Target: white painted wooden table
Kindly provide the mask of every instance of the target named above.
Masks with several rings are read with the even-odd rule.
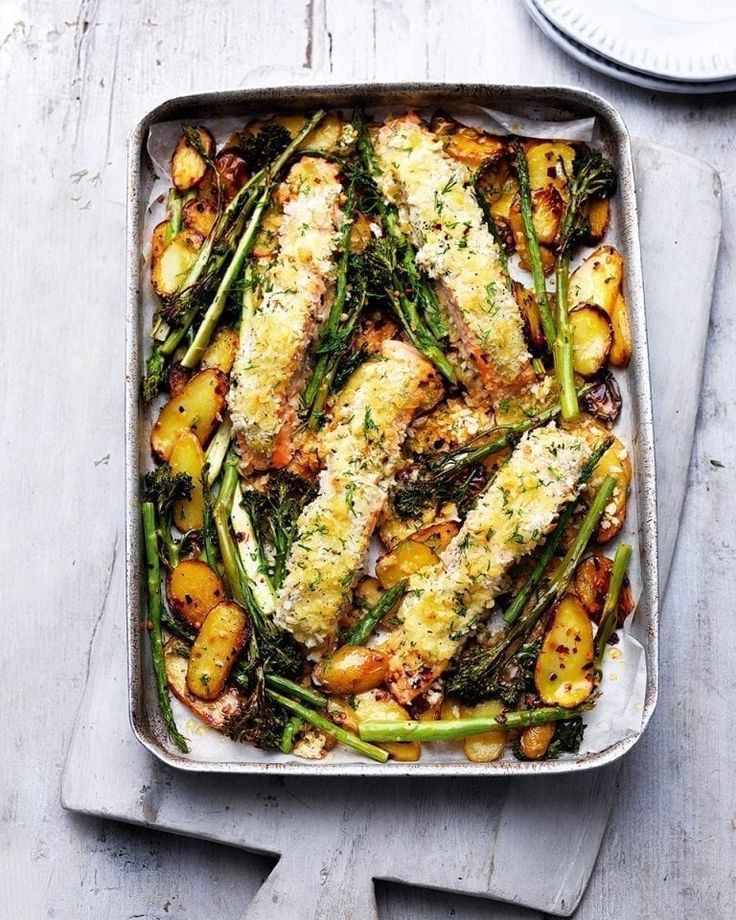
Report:
[[[124,149],[127,131],[140,114],[169,95],[239,85],[249,74],[269,67],[324,70],[338,79],[430,79],[575,83],[597,90],[618,106],[634,134],[688,151],[715,164],[724,182],[724,232],[702,400],[681,537],[664,610],[660,704],[651,727],[620,773],[619,799],[595,872],[577,917],[585,920],[699,916],[725,920],[736,914],[736,792],[732,738],[734,558],[736,503],[732,490],[736,381],[734,206],[734,97],[667,98],[612,82],[567,59],[535,31],[517,0],[300,0],[154,0],[126,3],[121,0],[4,0],[0,6],[0,77],[2,84],[5,244],[0,283],[0,329],[6,345],[0,387],[2,452],[0,554],[6,586],[0,671],[6,678],[2,741],[0,915],[22,918],[162,918],[236,917],[253,895],[272,861],[214,846],[64,814],[58,803],[59,773],[85,676],[90,635],[105,605],[115,554],[121,547],[121,376],[123,363]],[[409,920],[447,917],[539,920],[539,914],[483,901],[385,885],[378,890],[381,918]]]

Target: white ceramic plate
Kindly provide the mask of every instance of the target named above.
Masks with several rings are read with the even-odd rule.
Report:
[[[572,57],[592,68],[608,76],[639,86],[661,92],[688,94],[699,94],[727,92],[736,90],[736,78],[710,81],[696,81],[690,82],[661,78],[639,71],[627,68],[575,41],[555,26],[545,15],[542,8],[550,0],[524,0],[531,17],[545,34],[556,44]]]
[[[626,68],[668,80],[690,82],[709,82],[736,78],[736,2],[732,0],[597,0],[535,0],[537,7],[554,26],[572,40]]]

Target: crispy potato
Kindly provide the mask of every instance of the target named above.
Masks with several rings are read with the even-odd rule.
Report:
[[[598,623],[602,613],[609,586],[613,564],[610,558],[598,552],[593,552],[590,556],[586,557],[577,567],[570,590],[578,597],[592,621]],[[618,625],[621,627],[634,608],[633,598],[629,581],[625,579],[619,598],[618,611]]]
[[[384,589],[388,589],[402,579],[408,577],[426,567],[437,563],[439,559],[435,552],[426,544],[410,538],[403,541],[391,552],[380,558],[376,565],[376,576]]]
[[[510,208],[508,220],[510,230],[513,236],[521,267],[528,271],[530,270],[527,246],[520,206],[518,193]],[[548,274],[555,268],[555,257],[551,250],[545,245],[540,245],[540,251],[544,273]]]
[[[623,260],[619,252],[610,246],[601,246],[593,253],[572,273],[569,283],[569,306],[573,307],[582,304],[596,304],[612,317],[615,302],[619,295],[623,278]]]
[[[358,583],[354,591],[354,598],[356,602],[364,606],[374,606],[380,599],[383,593],[380,583],[376,578],[369,576],[364,576]]]
[[[204,447],[221,418],[228,386],[227,379],[218,369],[208,368],[194,375],[187,383],[180,394],[164,405],[151,432],[151,446],[156,457],[161,460],[168,460],[175,441],[181,432],[190,429],[196,434],[200,444]]]
[[[169,462],[173,473],[183,472],[189,474],[192,480],[191,498],[178,500],[174,503],[172,516],[175,526],[183,533],[190,530],[198,530],[202,528],[204,516],[204,502],[202,482],[202,470],[205,460],[204,453],[196,434],[189,428],[179,434],[174,442],[169,457]]]
[[[197,198],[189,201],[184,205],[182,214],[185,227],[198,233],[204,237],[208,236],[218,216],[218,211],[214,202],[206,198]]]
[[[613,332],[613,342],[610,355],[611,364],[617,367],[625,367],[629,363],[633,348],[628,305],[620,291],[613,305],[611,317]]]
[[[223,327],[217,333],[215,337],[205,351],[202,360],[202,367],[219,369],[223,374],[229,374],[235,360],[239,343],[239,335],[233,328]]]
[[[610,203],[609,199],[589,200],[583,208],[588,220],[588,224],[587,241],[591,244],[596,244],[602,240],[608,228],[610,220]]]
[[[198,631],[210,610],[225,598],[224,586],[218,574],[206,563],[197,559],[188,559],[180,562],[170,573],[167,579],[166,593],[169,605],[174,612]]]
[[[176,362],[171,364],[168,369],[167,376],[168,387],[171,398],[180,395],[190,378],[190,376],[186,369],[183,368],[180,363]]]
[[[192,647],[188,664],[186,682],[188,691],[198,699],[212,700],[218,697],[222,691],[230,671],[245,643],[249,635],[250,623],[244,609],[232,601],[223,601],[210,610],[203,623]]]
[[[413,541],[424,544],[436,554],[439,555],[447,546],[456,535],[460,528],[460,524],[456,521],[450,520],[436,523],[429,526],[413,534],[411,538]]]
[[[199,233],[190,229],[184,229],[175,236],[152,263],[151,270],[151,279],[153,287],[157,294],[162,297],[170,297],[180,289],[197,257],[198,252],[205,238]]]
[[[151,262],[155,263],[161,255],[167,245],[167,239],[169,226],[169,222],[165,220],[159,223],[155,226],[152,234],[151,247]]]
[[[226,147],[219,152],[214,161],[214,166],[220,179],[221,187],[227,200],[231,199],[245,184],[249,177],[249,167],[240,150],[232,147]]]
[[[511,168],[509,162],[506,158],[502,158],[485,168],[479,182],[480,189],[489,207],[492,216],[496,222],[503,222],[508,220],[512,204],[518,192],[518,181]]]
[[[230,718],[236,715],[245,702],[241,694],[234,688],[228,689],[215,700],[207,702],[197,698],[188,691],[186,682],[189,650],[187,646],[179,640],[172,637],[164,647],[165,670],[170,692],[206,723],[218,730],[222,730]]]
[[[539,308],[534,292],[519,282],[512,282],[514,295],[524,320],[526,335],[531,346],[536,350],[544,349],[546,344]]]
[[[574,148],[562,142],[549,142],[531,143],[526,150],[530,184],[532,192],[550,186],[554,187],[561,192],[563,199],[567,199],[568,177],[572,175],[572,169],[575,156]]]
[[[306,149],[315,150],[328,154],[345,156],[352,152],[357,141],[357,134],[351,125],[345,122],[339,114],[334,112],[328,114],[307,136],[299,146],[299,149]]]
[[[385,680],[388,672],[388,660],[380,651],[362,646],[351,646],[345,645],[321,661],[314,670],[313,677],[316,683],[332,694],[345,695],[359,693],[376,688]]]
[[[354,701],[355,714],[358,722],[378,720],[385,721],[407,721],[410,717],[406,709],[397,702],[389,692],[382,690],[374,689],[356,695]],[[421,745],[417,742],[386,742],[378,745],[390,753],[393,760],[408,762],[419,760],[421,755]]]
[[[568,708],[573,708],[586,700],[593,690],[594,670],[593,663],[594,657],[593,634],[590,620],[582,604],[575,595],[566,594],[555,609],[551,625],[544,639],[541,651],[536,663],[534,677],[536,688],[543,702]]]
[[[204,178],[208,168],[207,162],[183,134],[176,145],[171,162],[171,174],[173,184],[178,191],[185,192],[197,186]],[[215,149],[215,140],[209,131],[201,126],[195,129],[199,139],[199,143],[207,158],[211,158]]]
[[[532,192],[533,223],[539,244],[553,245],[556,241],[565,205],[564,201],[560,192],[554,185],[549,185]]]
[[[371,218],[360,212],[356,214],[351,227],[350,238],[350,248],[351,252],[359,254],[365,250],[373,238],[373,234],[371,230]]]
[[[609,475],[615,478],[616,482],[611,500],[606,508],[595,537],[599,543],[608,542],[620,532],[625,519],[627,498],[632,474],[632,465],[627,449],[617,437],[614,442],[601,458],[594,470],[586,489],[586,494],[591,498],[600,486],[604,478]]]
[[[431,119],[431,130],[445,140],[445,149],[446,153],[472,170],[476,170],[482,165],[500,158],[506,152],[506,144],[499,138],[477,128],[463,124],[439,113]]]
[[[613,340],[613,329],[608,314],[599,307],[592,304],[584,304],[573,309],[569,314],[573,341],[573,365],[576,372],[587,377],[594,376],[604,367],[611,351]]]
[[[463,745],[465,755],[468,760],[479,763],[487,763],[497,760],[503,753],[507,738],[507,732],[501,731],[490,731],[485,733],[464,738]],[[505,708],[499,700],[490,700],[471,707],[461,706],[459,718],[486,717],[497,717]]]
[[[555,723],[547,723],[542,725],[530,726],[522,731],[519,740],[521,750],[525,758],[529,760],[536,760],[542,758],[546,753],[550,743],[554,735],[556,727]]]

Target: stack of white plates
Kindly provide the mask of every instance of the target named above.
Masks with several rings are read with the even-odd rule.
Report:
[[[524,0],[531,16],[547,36],[577,60],[607,75],[657,91],[684,93],[716,93],[736,90],[736,0]]]

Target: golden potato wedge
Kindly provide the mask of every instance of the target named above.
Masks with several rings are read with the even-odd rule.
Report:
[[[623,277],[623,259],[616,249],[610,246],[601,246],[594,252],[572,273],[569,283],[569,306],[573,307],[582,304],[594,304],[600,307],[611,317],[613,308],[620,291]]]
[[[536,350],[544,349],[546,343],[538,304],[534,292],[519,282],[513,281],[513,292],[524,321],[527,338],[531,346]]]
[[[172,515],[175,526],[183,533],[190,530],[201,529],[203,525],[204,505],[202,482],[202,470],[205,460],[204,453],[197,437],[191,429],[186,429],[179,434],[174,442],[169,457],[169,463],[174,474],[182,472],[189,474],[192,480],[191,498],[178,500],[174,503]]]
[[[177,233],[153,262],[151,268],[151,279],[153,287],[157,294],[163,298],[170,297],[178,291],[186,279],[188,273],[197,257],[198,252],[205,238],[199,233],[190,229],[185,229]]]
[[[155,263],[161,255],[167,245],[167,241],[169,225],[169,221],[163,220],[155,226],[152,234],[151,247],[151,262]]]
[[[484,763],[495,761],[502,755],[507,739],[507,732],[501,731],[492,731],[466,738],[463,742],[464,753],[467,759],[473,762]],[[503,711],[504,707],[500,700],[489,700],[472,707],[460,706],[460,718],[485,717],[496,717]]]
[[[592,498],[606,476],[613,476],[616,482],[611,500],[606,508],[595,537],[599,543],[608,542],[620,532],[625,519],[626,505],[632,472],[632,466],[628,451],[619,439],[615,438],[613,443],[601,458],[594,470],[586,489],[586,495]]]
[[[352,152],[357,141],[357,135],[352,126],[344,121],[340,114],[332,112],[328,114],[306,137],[299,145],[299,149],[315,150],[327,154],[345,156]]]
[[[610,220],[610,199],[598,199],[587,202],[584,208],[588,223],[587,241],[592,244],[596,244],[602,240],[608,228]]]
[[[169,392],[171,398],[178,396],[183,390],[190,378],[189,373],[178,363],[173,363],[168,367],[167,380]]]
[[[613,305],[611,317],[613,332],[613,342],[610,355],[610,363],[617,367],[624,367],[628,365],[631,357],[633,348],[628,305],[620,291]]]
[[[198,145],[207,158],[211,158],[215,149],[215,140],[209,131],[201,126],[194,130],[198,139],[197,145],[193,144],[186,135],[182,135],[176,145],[171,162],[171,175],[173,184],[178,191],[185,192],[197,186],[204,178],[208,168],[206,160],[196,148]]]
[[[407,721],[410,717],[408,711],[395,700],[391,694],[384,690],[374,689],[356,695],[354,699],[354,709],[358,722],[378,720],[385,721]],[[379,745],[389,753],[394,760],[406,762],[419,760],[421,755],[421,745],[417,742],[386,742]]]
[[[410,576],[416,572],[439,561],[438,555],[427,545],[410,538],[400,542],[393,551],[380,558],[376,565],[376,576],[384,589],[388,589],[402,579]]]
[[[313,677],[316,683],[324,688],[329,694],[349,695],[374,689],[383,683],[388,673],[388,661],[385,655],[376,649],[359,646],[345,645],[321,661],[314,670]]]
[[[350,238],[350,248],[351,252],[359,254],[365,250],[373,238],[373,234],[371,230],[371,221],[369,217],[361,212],[356,214],[351,227]]]
[[[546,723],[541,725],[531,726],[523,730],[519,738],[519,742],[521,750],[525,758],[529,760],[536,760],[541,758],[545,755],[553,737],[556,729],[555,723]]]
[[[613,564],[610,558],[599,552],[594,552],[577,566],[571,586],[571,591],[578,597],[592,621],[598,623],[602,613],[609,586]],[[631,589],[627,579],[623,584],[619,598],[618,613],[618,625],[622,625],[634,607]]]
[[[196,198],[189,201],[184,205],[182,213],[183,221],[185,227],[198,233],[204,237],[208,236],[217,219],[218,213],[217,208],[214,202],[206,198]]]
[[[506,152],[506,145],[503,140],[477,128],[463,124],[439,113],[431,120],[431,130],[445,140],[445,150],[447,154],[463,164],[473,171],[477,170],[482,165],[498,159]]]
[[[220,180],[220,185],[226,200],[230,200],[245,184],[249,177],[249,167],[240,150],[232,147],[226,147],[219,152],[215,158],[214,165]]]
[[[587,377],[594,376],[604,367],[608,359],[613,342],[613,329],[608,314],[599,307],[592,304],[584,304],[573,309],[569,314],[573,341],[573,365],[576,372]]]
[[[413,541],[424,544],[437,555],[442,552],[456,535],[460,528],[460,524],[456,521],[450,520],[436,523],[422,529],[413,534],[411,538]]]
[[[574,148],[567,144],[555,141],[534,143],[527,146],[526,153],[529,175],[530,185],[532,192],[551,185],[561,192],[563,199],[567,199],[568,177],[572,175],[575,152]]]
[[[202,360],[202,368],[216,368],[224,374],[229,374],[235,360],[239,343],[239,336],[236,330],[228,327],[224,327],[219,330],[210,344],[205,351]]]
[[[222,691],[231,669],[249,636],[250,624],[246,613],[239,605],[232,601],[223,601],[209,611],[192,646],[187,669],[186,683],[188,691],[198,699],[212,700],[218,697]]]
[[[366,576],[359,581],[354,590],[354,596],[355,602],[361,606],[372,606],[376,604],[382,595],[383,591],[377,578]]]
[[[584,607],[574,594],[566,594],[555,609],[551,625],[544,639],[541,651],[536,663],[534,678],[536,688],[543,702],[567,708],[573,708],[586,700],[593,690],[594,670],[593,664],[594,652],[592,626]]]
[[[204,701],[194,696],[188,691],[186,682],[189,650],[187,646],[179,640],[172,637],[164,646],[164,657],[166,677],[171,693],[207,724],[218,730],[222,730],[230,718],[237,714],[245,701],[242,695],[234,688],[228,689],[215,700],[210,702]]]
[[[180,562],[168,575],[166,588],[168,604],[176,614],[196,629],[199,630],[210,610],[225,598],[224,586],[218,574],[206,563],[197,559],[188,559]]]
[[[227,378],[218,369],[208,368],[194,375],[186,384],[180,394],[164,405],[151,432],[151,444],[153,452],[158,459],[167,461],[175,441],[180,433],[190,429],[196,434],[203,448],[221,419],[228,387]]]
[[[556,242],[562,217],[565,207],[565,203],[559,190],[553,185],[548,185],[532,192],[533,223],[539,244],[552,245]]]

